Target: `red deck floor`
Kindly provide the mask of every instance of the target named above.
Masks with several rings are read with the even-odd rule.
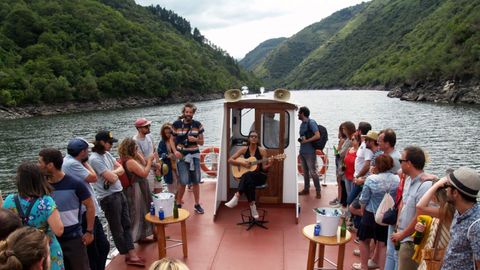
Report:
[[[265,207],[268,212],[266,219],[268,230],[256,227],[247,232],[245,227],[236,225],[241,219],[240,210],[247,207],[247,203],[241,204],[234,209],[229,209],[222,205],[215,221],[213,219],[213,210],[215,191],[215,181],[206,181],[201,187],[201,202],[205,210],[205,215],[199,215],[193,212],[193,192],[186,192],[184,199],[184,208],[190,211],[191,215],[187,220],[188,258],[183,258],[181,246],[167,249],[167,256],[183,260],[192,270],[216,269],[220,270],[249,269],[286,269],[291,270],[306,269],[309,242],[302,234],[303,227],[309,224],[315,223],[315,216],[311,209],[315,207],[328,206],[328,202],[336,196],[337,186],[324,186],[322,190],[322,200],[315,199],[312,191],[309,196],[300,196],[301,202],[301,212],[298,225],[295,221],[294,208],[274,207]],[[147,267],[158,258],[157,243],[136,245],[136,249],[147,261]],[[351,251],[359,247],[351,240],[346,247],[344,269],[351,269],[352,262],[359,262],[359,258],[353,255]],[[124,257],[119,255],[112,260],[106,269],[142,269],[138,267],[129,266],[124,263]],[[166,229],[166,235],[174,239],[181,239],[180,224],[171,224]],[[327,247],[325,249],[325,257],[333,261],[337,259],[337,247]],[[257,208],[264,208],[261,204]],[[328,263],[323,265],[329,267]]]

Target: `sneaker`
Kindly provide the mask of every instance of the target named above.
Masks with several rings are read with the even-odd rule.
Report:
[[[256,206],[255,204],[251,204],[250,206],[251,214],[254,219],[258,219],[259,217],[258,210],[257,212]]]
[[[197,212],[199,214],[204,214],[204,210],[201,206],[200,204],[197,204],[193,207],[195,208],[195,212]]]
[[[228,207],[231,208],[232,208],[236,207],[238,203],[239,198],[238,197],[234,195],[230,201],[224,204]]]
[[[361,265],[361,263],[353,263],[352,265],[352,269],[357,270],[362,270]]]
[[[331,201],[330,200],[329,204],[332,208],[333,207],[337,208],[341,206],[341,205],[338,199],[335,199]]]
[[[369,259],[368,262],[368,268],[371,269],[375,269],[380,267],[371,259]]]
[[[316,199],[321,199],[321,191],[316,191]]]
[[[354,249],[353,251],[353,255],[358,256],[360,256],[360,250],[358,249]]]
[[[309,190],[305,189],[301,191],[297,194],[301,196],[304,195],[308,195],[309,194]]]

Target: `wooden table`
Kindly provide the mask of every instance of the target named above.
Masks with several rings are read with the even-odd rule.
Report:
[[[311,270],[314,269],[315,260],[315,256],[317,244],[319,245],[318,256],[318,269],[327,269],[323,267],[323,261],[326,261],[338,269],[343,270],[344,259],[345,251],[345,246],[351,239],[351,235],[349,231],[346,232],[346,237],[341,238],[337,242],[337,236],[333,236],[329,237],[325,236],[314,236],[314,230],[315,224],[304,226],[303,230],[303,234],[306,238],[310,240],[308,257],[307,262],[307,270]],[[336,264],[324,257],[324,253],[325,245],[330,246],[339,246],[338,253],[337,264]]]
[[[173,216],[160,220],[158,216],[153,216],[149,214],[149,213],[145,215],[145,219],[149,222],[153,223],[156,227],[158,246],[159,259],[165,258],[166,254],[166,249],[169,248],[181,245],[183,245],[183,254],[185,258],[188,257],[188,253],[186,231],[186,225],[185,221],[190,215],[189,211],[181,208],[177,210],[179,210],[179,218],[175,219],[174,220]],[[182,240],[168,239],[168,241],[176,242],[178,243],[167,247],[166,244],[165,229],[165,225],[174,223],[181,223],[181,230]]]

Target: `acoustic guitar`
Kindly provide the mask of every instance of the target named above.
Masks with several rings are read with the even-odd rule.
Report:
[[[278,154],[270,157],[259,160],[258,160],[253,156],[246,159],[242,157],[238,157],[235,161],[245,161],[249,162],[250,166],[250,167],[247,168],[243,166],[239,165],[231,165],[232,173],[235,178],[239,179],[247,172],[254,171],[256,170],[259,163],[264,163],[270,160],[282,160],[286,158],[286,154]]]

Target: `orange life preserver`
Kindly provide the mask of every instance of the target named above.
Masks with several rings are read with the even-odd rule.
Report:
[[[317,149],[316,151],[316,155],[322,160],[323,164],[323,165],[319,170],[317,173],[319,174],[317,175],[322,175],[326,173],[328,166],[328,158],[324,153],[322,150]],[[300,155],[298,155],[297,158],[297,169],[300,174],[303,175],[303,169],[301,163]]]
[[[208,147],[202,150],[200,156],[200,165],[203,172],[210,176],[217,176],[217,162],[214,162],[210,165],[212,166],[211,168],[207,167],[206,163],[205,162],[205,158],[207,155],[214,154],[218,156],[219,152],[219,148],[218,147],[210,146],[212,147]]]

